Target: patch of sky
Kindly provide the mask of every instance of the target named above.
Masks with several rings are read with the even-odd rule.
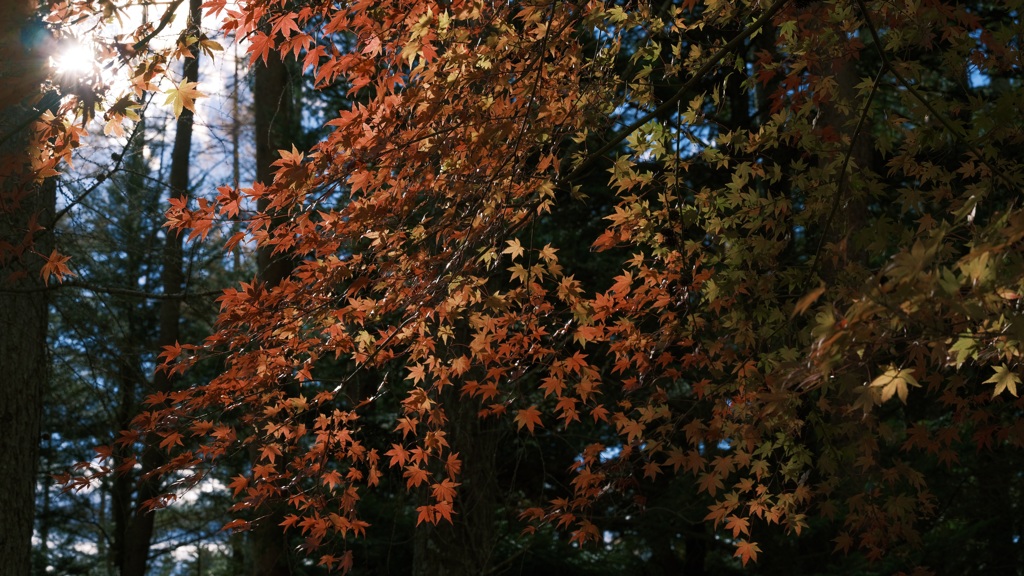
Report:
[[[721,451],[726,451],[731,450],[731,442],[727,439],[717,441],[716,448]],[[706,452],[707,446],[704,442],[700,442],[697,447],[699,454],[704,455]]]
[[[991,78],[981,70],[978,66],[971,64],[969,67],[968,77],[969,87],[973,89],[981,88],[989,86],[991,82]],[[987,46],[981,41],[982,29],[975,29],[969,33],[969,36],[977,42],[977,49],[983,52],[987,52]]]
[[[599,458],[600,462],[604,463],[612,460],[616,458],[621,454],[622,450],[621,446],[611,446],[606,448],[599,454]]]
[[[970,89],[975,89],[987,87],[991,84],[991,78],[977,67],[972,65],[969,69],[968,80]]]

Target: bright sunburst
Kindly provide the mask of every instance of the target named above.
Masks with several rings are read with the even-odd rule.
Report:
[[[95,54],[91,48],[79,42],[68,42],[52,59],[52,65],[58,74],[74,76],[85,76],[94,72],[97,65]]]

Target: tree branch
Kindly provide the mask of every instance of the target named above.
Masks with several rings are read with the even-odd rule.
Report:
[[[730,53],[741,46],[743,42],[763,27],[787,4],[790,0],[777,0],[764,12],[760,18],[728,42],[694,73],[691,77],[676,93],[666,100],[655,109],[629,124],[614,135],[609,141],[596,151],[588,155],[586,159],[569,174],[564,180],[570,182],[581,175],[606,154],[646,123],[669,110],[699,83],[704,80],[704,77]]]
[[[187,292],[167,294],[145,292],[140,290],[103,286],[84,281],[76,281],[72,280],[43,287],[19,289],[13,288],[0,288],[0,293],[30,293],[48,291],[66,288],[74,288],[104,294],[151,300],[186,300],[196,298],[207,298],[213,296],[220,296],[222,291]]]

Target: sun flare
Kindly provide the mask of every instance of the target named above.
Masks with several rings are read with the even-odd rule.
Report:
[[[63,47],[52,59],[51,64],[59,75],[85,76],[94,72],[97,66],[96,56],[91,48],[78,42],[73,42]]]

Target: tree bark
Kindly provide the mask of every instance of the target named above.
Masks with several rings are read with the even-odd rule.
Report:
[[[256,157],[256,180],[266,185],[273,183],[274,168],[272,164],[278,157],[278,150],[291,148],[298,124],[290,81],[289,66],[279,58],[271,57],[266,64],[257,64],[254,73],[254,94]],[[270,250],[260,248],[257,253],[257,261],[260,279],[267,283],[269,287],[275,286],[290,273],[293,264],[285,258],[274,258]],[[258,206],[261,211],[267,208],[267,200],[261,199]]]
[[[30,250],[17,255],[0,253],[0,415],[0,518],[0,574],[22,575],[31,573],[31,541],[35,503],[43,390],[48,377],[47,334],[49,297],[41,277],[43,259],[32,251],[47,255],[52,248],[52,236],[48,230],[42,234],[27,234],[26,224],[32,219],[48,228],[54,214],[55,198],[55,182],[50,180],[24,194],[20,201],[0,214],[0,244],[17,246],[28,235],[33,237]],[[10,190],[4,189],[5,198]]]
[[[144,389],[146,378],[140,353],[147,341],[147,332],[138,319],[152,314],[153,310],[134,302],[123,314],[127,315],[127,335],[118,345],[116,352],[118,367],[117,371],[118,393],[115,430],[130,430],[132,417],[139,411],[140,391]],[[147,171],[143,157],[145,137],[145,125],[138,125],[138,136],[133,140],[126,156],[126,179],[124,184],[128,197],[133,198],[125,215],[126,241],[150,246],[147,236],[154,233],[144,228],[145,224],[142,214],[143,197],[152,194],[152,190],[146,187],[145,179]],[[113,539],[109,561],[114,565],[121,566],[133,511],[133,498],[137,476],[134,470],[114,476],[111,487],[111,510],[114,526]],[[137,278],[143,274],[143,260],[146,256],[129,250],[125,270],[127,278]]]
[[[277,150],[290,148],[298,123],[295,115],[288,66],[278,58],[270,57],[265,64],[257,64],[254,73],[254,99],[256,146],[256,178],[258,182],[269,185],[273,180],[273,163],[277,157]],[[250,533],[250,542],[253,553],[253,576],[285,576],[291,573],[288,563],[288,538],[280,526],[283,516],[279,510],[273,509],[256,523]],[[275,258],[269,249],[261,248],[257,251],[258,278],[269,288],[276,286],[287,277],[292,268],[292,263],[286,258]],[[266,209],[266,201],[261,199],[258,206],[260,210]],[[276,220],[271,225],[271,233],[275,224]]]
[[[41,273],[44,257],[52,251],[53,238],[51,230],[55,206],[55,183],[52,179],[40,184],[31,182],[31,166],[28,158],[29,130],[36,112],[19,99],[36,92],[43,69],[43,54],[31,52],[21,41],[22,28],[28,26],[33,4],[26,1],[7,4],[0,15],[0,431],[0,575],[20,576],[31,573],[32,539],[42,410],[42,394],[47,378],[47,334],[49,298]],[[29,227],[33,219],[42,229]]]

